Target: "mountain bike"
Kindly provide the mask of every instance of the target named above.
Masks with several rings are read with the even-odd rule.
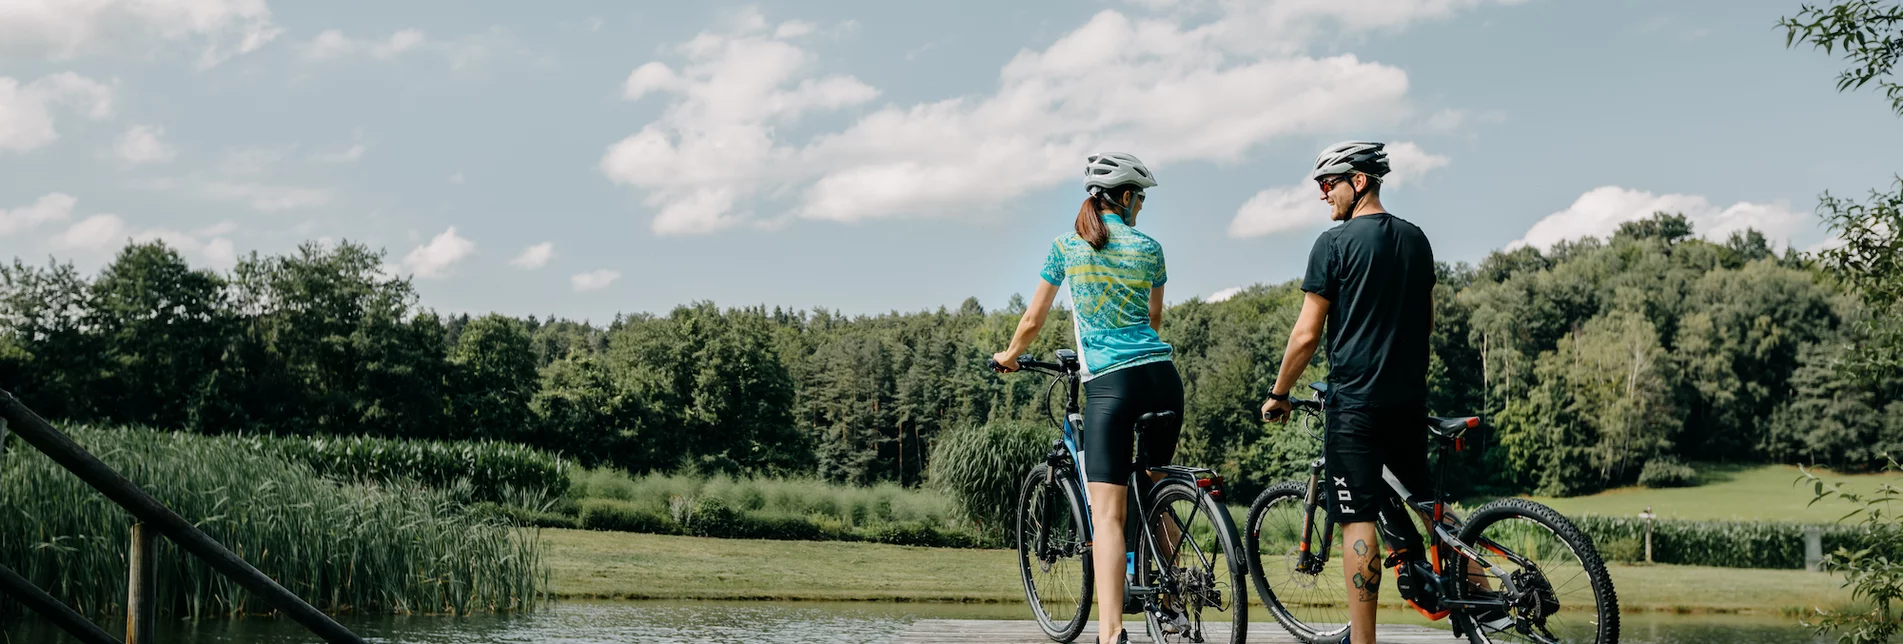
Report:
[[[1438,481],[1430,497],[1417,497],[1385,467],[1382,475],[1393,491],[1387,516],[1406,522],[1405,506],[1429,527],[1425,565],[1402,561],[1391,553],[1386,564],[1399,576],[1407,565],[1422,589],[1404,601],[1431,620],[1450,619],[1454,634],[1476,644],[1505,640],[1547,644],[1581,642],[1616,644],[1619,636],[1619,614],[1615,590],[1592,540],[1564,516],[1541,504],[1513,497],[1485,503],[1463,520],[1449,509],[1445,493],[1451,453],[1464,449],[1464,432],[1479,425],[1479,417],[1450,418],[1428,417],[1424,420],[1441,453]],[[1348,639],[1348,593],[1342,568],[1331,552],[1340,545],[1325,506],[1335,495],[1324,457],[1310,462],[1308,481],[1273,484],[1253,501],[1247,518],[1247,556],[1253,584],[1266,607],[1291,634],[1309,644],[1333,644]],[[1316,398],[1292,401],[1318,442],[1323,438],[1315,428],[1324,413],[1325,384],[1315,383]]]
[[[1131,528],[1126,530],[1131,566],[1125,594],[1125,613],[1141,612],[1152,641],[1163,642],[1245,641],[1247,622],[1246,566],[1236,527],[1222,500],[1222,479],[1213,470],[1175,465],[1150,466],[1139,438],[1130,480]],[[1020,369],[1051,377],[1044,398],[1047,411],[1057,387],[1065,389],[1063,420],[1051,419],[1061,432],[1042,462],[1028,472],[1019,491],[1014,531],[1024,592],[1041,629],[1054,641],[1070,642],[1080,634],[1088,621],[1094,586],[1090,510],[1082,460],[1079,362],[1074,351],[1058,350],[1055,362],[1040,362],[1027,355],[1019,359]],[[1173,412],[1145,414],[1136,422],[1136,435],[1180,421]],[[1146,473],[1161,475],[1154,483]]]

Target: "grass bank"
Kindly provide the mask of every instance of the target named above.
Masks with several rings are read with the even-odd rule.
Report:
[[[1832,523],[1852,509],[1842,503],[1830,502],[1808,505],[1812,498],[1811,489],[1792,485],[1801,475],[1796,466],[1780,465],[1734,466],[1699,464],[1701,486],[1681,488],[1651,489],[1636,486],[1611,490],[1591,495],[1566,498],[1529,497],[1568,515],[1633,516],[1650,506],[1660,518],[1686,520],[1755,520],[1821,524]],[[1895,473],[1854,475],[1818,472],[1826,480],[1844,482],[1848,490],[1873,491],[1880,482],[1903,484],[1903,474]]]
[[[556,529],[545,531],[552,592],[562,598],[826,600],[946,602],[1023,602],[1012,551],[928,548],[845,542],[799,542],[704,538]],[[1633,612],[1781,614],[1846,603],[1850,597],[1836,576],[1802,571],[1737,569],[1663,565],[1643,566],[1614,565],[1612,572],[1623,610]]]

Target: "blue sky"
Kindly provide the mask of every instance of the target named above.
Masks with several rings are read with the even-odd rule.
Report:
[[[1142,156],[1160,176],[1139,226],[1164,243],[1170,264],[1169,300],[1210,297],[1234,286],[1294,279],[1327,215],[1302,173],[1322,145],[1352,137],[1393,142],[1398,175],[1385,196],[1390,209],[1426,229],[1441,260],[1476,261],[1495,248],[1602,233],[1659,208],[1686,212],[1705,233],[1755,226],[1802,250],[1826,241],[1812,213],[1819,192],[1857,193],[1890,183],[1903,142],[1903,124],[1875,94],[1833,91],[1840,62],[1818,51],[1785,49],[1775,22],[1797,2],[1403,0],[708,3],[268,2],[264,0],[89,0],[0,5],[0,253],[41,264],[50,256],[93,271],[128,239],[165,238],[202,266],[229,267],[243,253],[284,253],[303,240],[354,239],[388,251],[389,271],[413,275],[426,305],[442,311],[605,319],[699,300],[868,313],[953,306],[972,295],[991,308],[1032,287],[1049,239],[1066,231],[1077,207],[1082,156],[1117,150]]]

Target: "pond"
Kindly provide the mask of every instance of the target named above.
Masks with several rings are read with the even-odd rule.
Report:
[[[888,603],[770,602],[575,602],[571,600],[533,614],[511,616],[347,618],[344,624],[374,642],[433,644],[583,644],[636,642],[662,644],[795,643],[872,644],[892,642],[913,622],[922,619],[1027,619],[1023,605],[976,605]],[[1712,615],[1631,614],[1624,616],[1621,641],[1634,644],[1743,644],[1828,643],[1833,639],[1815,637],[1789,618]],[[166,644],[289,644],[315,641],[297,625],[286,620],[242,619],[161,622],[157,640]],[[0,644],[63,644],[74,641],[44,623],[29,623],[7,630]],[[1384,613],[1381,619],[1407,622],[1409,613]],[[1264,616],[1254,624],[1281,632]],[[108,632],[124,628],[112,623]]]

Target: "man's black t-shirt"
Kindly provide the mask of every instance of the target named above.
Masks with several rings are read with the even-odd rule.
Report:
[[[1430,242],[1418,227],[1388,213],[1358,216],[1320,235],[1312,250],[1301,289],[1330,300],[1326,331],[1330,390],[1328,404],[1336,409],[1425,407],[1431,316],[1431,298],[1436,279]]]

